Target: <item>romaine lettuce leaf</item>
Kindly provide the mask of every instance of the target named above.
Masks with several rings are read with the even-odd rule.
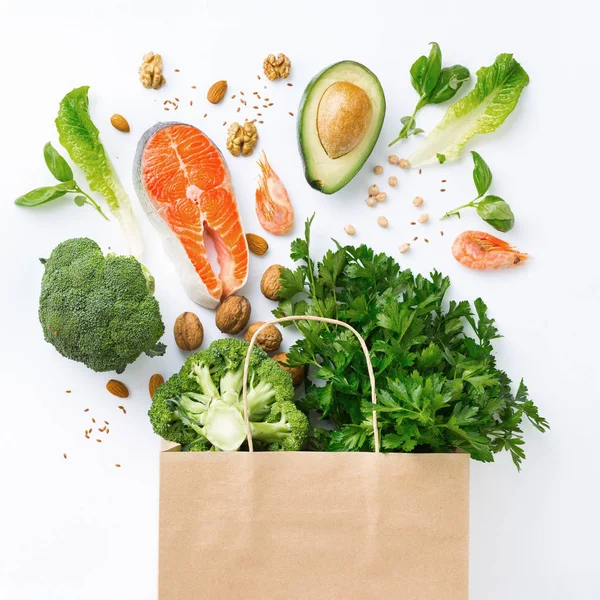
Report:
[[[123,229],[133,255],[140,259],[143,248],[139,226],[132,211],[130,200],[111,164],[99,137],[99,133],[89,114],[88,85],[71,90],[61,101],[56,122],[60,143],[67,151],[72,159],[84,172],[90,188],[102,195]]]
[[[519,63],[514,59],[512,54],[500,54],[491,66],[482,68],[477,71],[478,80],[474,88],[468,95],[451,105],[441,121],[408,159],[412,168],[438,162],[438,156],[444,156],[444,162],[456,160],[469,140],[475,135],[493,132],[501,125],[516,106],[522,91],[529,84],[529,77]]]

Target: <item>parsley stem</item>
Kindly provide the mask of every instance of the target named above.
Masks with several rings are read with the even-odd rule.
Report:
[[[457,215],[460,219],[460,210],[471,207],[475,207],[476,206],[475,202],[479,199],[477,198],[472,201],[445,213],[441,218],[441,220],[443,220],[452,216]]]

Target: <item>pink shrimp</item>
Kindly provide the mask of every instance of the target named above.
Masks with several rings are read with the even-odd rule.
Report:
[[[292,229],[294,222],[294,211],[287,190],[276,173],[272,169],[263,150],[261,158],[258,163],[261,168],[261,174],[258,187],[256,191],[256,212],[260,223],[264,230],[275,235],[287,234]]]
[[[484,232],[474,231],[465,231],[457,237],[452,246],[453,257],[464,266],[478,270],[511,268],[523,265],[529,256],[525,253],[521,253],[504,241]]]

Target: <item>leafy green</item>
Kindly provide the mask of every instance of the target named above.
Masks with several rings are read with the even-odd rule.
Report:
[[[438,104],[451,99],[462,85],[470,76],[468,69],[460,65],[442,68],[442,54],[438,43],[432,42],[429,56],[421,56],[415,61],[410,70],[412,86],[419,95],[419,100],[411,116],[401,117],[402,128],[398,136],[388,145],[390,146],[411,135],[415,135],[423,132],[421,128],[416,128],[415,116],[422,107],[428,104]]]
[[[512,54],[500,54],[491,66],[482,68],[477,71],[478,80],[473,90],[467,95],[450,106],[441,121],[426,138],[421,145],[408,159],[412,167],[435,163],[438,155],[443,154],[448,162],[456,160],[469,140],[477,134],[491,133],[501,125],[516,106],[523,90],[529,84],[529,77],[519,63],[514,59]]]
[[[94,207],[106,220],[107,218],[95,200],[83,191],[73,179],[73,173],[71,168],[66,161],[53,147],[49,141],[44,147],[44,158],[47,166],[52,174],[60,183],[54,186],[37,188],[19,197],[15,200],[15,204],[20,206],[31,207],[38,206],[54,200],[70,193],[82,194],[74,198],[75,204],[81,206],[88,204]]]
[[[100,140],[98,131],[89,114],[88,86],[83,86],[68,93],[61,102],[56,122],[60,143],[68,152],[71,158],[84,172],[91,190],[101,193],[112,212],[118,220],[128,240],[131,253],[138,258],[142,252],[142,242],[138,224],[133,213],[128,196],[117,176]]]
[[[542,432],[549,426],[528,396],[523,382],[513,394],[510,379],[496,364],[491,342],[500,335],[481,298],[474,302],[474,311],[469,302],[445,301],[450,280],[434,270],[428,278],[401,269],[392,257],[376,253],[366,246],[340,246],[327,252],[318,263],[310,255],[310,218],[306,225],[305,237],[292,242],[292,258],[300,264],[294,271],[284,269],[281,279],[283,300],[274,312],[277,317],[291,315],[316,315],[340,319],[353,326],[365,338],[376,378],[378,423],[383,449],[387,451],[450,452],[459,447],[477,460],[492,461],[496,452],[508,449],[518,469],[524,457],[522,423],[526,419]],[[303,410],[314,410],[319,418],[330,420],[334,430],[316,429],[310,444],[315,448],[332,451],[368,451],[374,448],[369,381],[365,359],[357,339],[347,330],[319,322],[299,321],[297,326],[302,336],[288,352],[289,363],[295,366],[307,365],[312,367],[306,386],[306,398],[301,404]]]
[[[485,221],[497,230],[503,232],[507,232],[513,228],[515,220],[511,209],[507,202],[495,195],[489,195],[482,198],[491,186],[492,180],[492,174],[490,169],[482,157],[476,151],[471,152],[474,161],[473,178],[478,194],[474,200],[444,214],[441,218],[444,219],[454,215],[460,216],[460,211],[468,207],[476,208],[478,215]]]

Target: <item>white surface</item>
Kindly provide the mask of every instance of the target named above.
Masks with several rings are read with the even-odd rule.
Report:
[[[316,210],[315,235],[319,256],[332,235],[346,242],[343,226],[352,222],[357,228],[356,240],[398,256],[398,244],[417,235],[421,238],[400,263],[425,273],[436,267],[451,276],[453,298],[484,298],[505,337],[496,344],[499,362],[515,380],[522,376],[553,429],[544,436],[526,427],[527,459],[520,475],[505,454],[494,465],[472,463],[471,524],[471,599],[476,600],[600,599],[597,569],[600,522],[598,510],[599,473],[596,441],[600,421],[597,348],[598,256],[597,140],[596,53],[592,48],[594,18],[582,1],[538,4],[521,2],[345,2],[342,13],[326,2],[131,2],[125,9],[108,2],[39,2],[2,2],[0,13],[2,203],[0,207],[2,434],[0,513],[0,598],[9,600],[152,599],[156,596],[158,442],[147,421],[149,375],[176,371],[184,357],[174,345],[170,329],[177,313],[196,310],[205,324],[207,341],[215,339],[212,312],[194,306],[185,296],[155,234],[132,192],[131,164],[138,136],[156,121],[174,117],[200,126],[223,148],[226,128],[221,124],[236,117],[237,100],[206,108],[205,91],[214,80],[227,78],[231,93],[259,91],[276,104],[265,112],[260,142],[290,191],[297,213],[296,235],[306,217]],[[77,208],[67,200],[34,210],[15,208],[12,199],[32,188],[51,183],[41,155],[45,141],[58,142],[53,122],[60,99],[70,88],[91,84],[91,112],[134,204],[146,243],[145,262],[155,275],[170,348],[164,358],[141,358],[121,376],[132,390],[124,416],[104,387],[111,374],[97,374],[62,358],[43,340],[36,314],[41,268],[37,260],[66,238],[85,235],[118,252],[127,250],[116,222],[107,225],[91,208]],[[385,204],[370,210],[364,203],[366,189],[375,180],[371,167],[386,160],[386,146],[417,99],[408,79],[409,66],[432,39],[440,42],[446,64],[461,62],[473,70],[491,63],[499,52],[513,51],[532,78],[517,109],[500,131],[469,144],[483,154],[494,172],[493,192],[509,200],[518,224],[506,237],[533,256],[525,268],[499,273],[472,273],[454,262],[449,248],[457,232],[482,226],[474,214],[439,225],[437,216],[473,197],[470,156],[454,164],[408,173],[386,167],[385,176],[396,174],[401,182]],[[388,111],[379,145],[365,169],[342,192],[327,198],[305,185],[295,142],[295,113],[304,84],[323,66],[350,57],[374,69],[387,93]],[[253,209],[255,158],[228,160],[247,231],[260,231]],[[266,319],[272,305],[259,298],[257,278],[272,261],[287,264],[289,240],[269,238],[271,249],[265,258],[252,260],[250,283],[244,291],[253,301],[253,317]],[[266,53],[283,51],[293,59],[292,88],[280,82],[264,90],[256,78]],[[143,89],[136,78],[141,56],[150,49],[163,53],[168,84],[159,93]],[[83,438],[91,418],[110,421],[110,436],[101,444]],[[416,213],[409,200],[416,194],[423,196],[432,221],[426,226],[409,226]],[[427,131],[442,115],[445,107],[426,107],[417,120]],[[133,130],[126,136],[107,123],[113,111],[127,116]],[[177,97],[182,101],[177,114],[163,112],[162,100]],[[391,225],[385,232],[374,223],[377,215],[387,215]],[[415,140],[393,150],[406,156]]]

